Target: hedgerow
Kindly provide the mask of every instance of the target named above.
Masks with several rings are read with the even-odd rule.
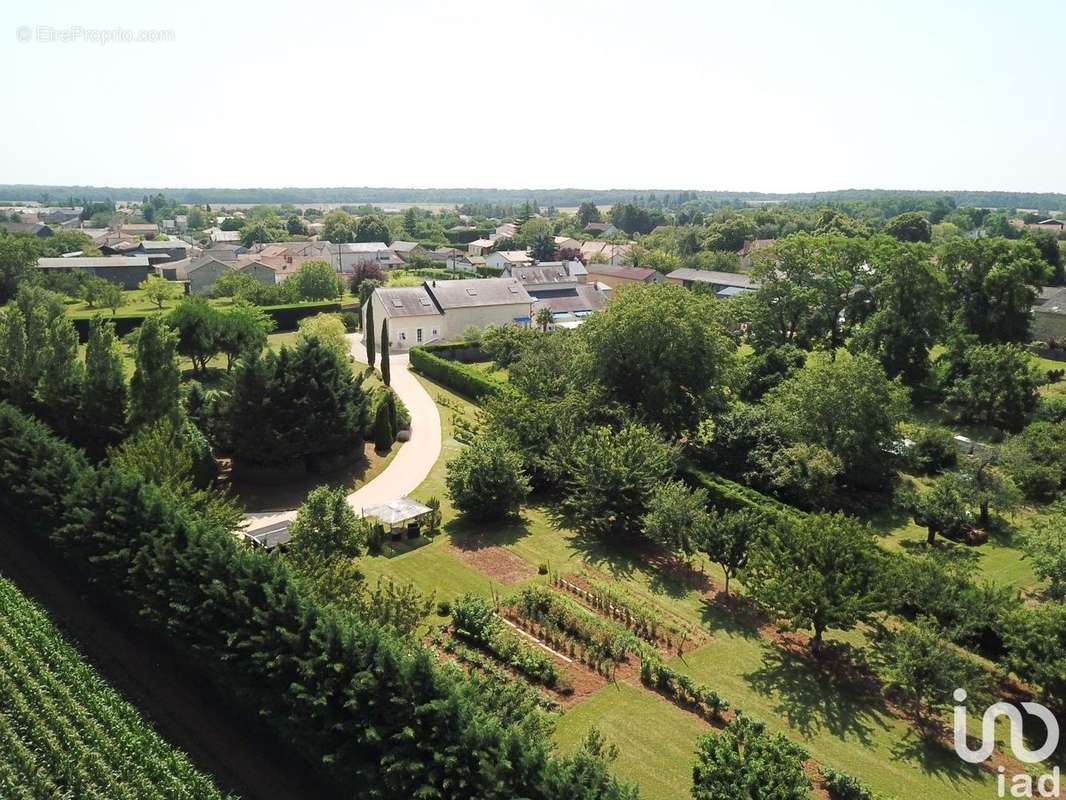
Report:
[[[498,394],[500,390],[499,384],[487,378],[476,370],[464,364],[439,357],[422,347],[415,347],[410,350],[410,362],[414,368],[424,375],[475,401]]]

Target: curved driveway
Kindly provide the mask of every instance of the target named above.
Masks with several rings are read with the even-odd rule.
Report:
[[[410,494],[421,484],[431,471],[441,452],[441,432],[440,417],[435,401],[409,369],[408,353],[390,354],[391,386],[408,410],[411,418],[411,439],[401,446],[396,455],[382,472],[346,497],[357,515],[361,515],[364,508],[386,502]],[[295,509],[279,512],[249,513],[246,534],[286,528],[296,514]],[[348,334],[352,354],[356,360],[364,364],[368,363],[365,349],[357,334]]]

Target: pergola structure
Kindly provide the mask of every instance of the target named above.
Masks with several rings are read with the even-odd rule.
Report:
[[[392,540],[397,541],[406,538],[417,538],[421,533],[422,526],[427,516],[433,513],[432,509],[407,497],[403,497],[363,509],[363,516],[375,519],[383,525]]]

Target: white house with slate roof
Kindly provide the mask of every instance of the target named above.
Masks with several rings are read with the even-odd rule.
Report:
[[[529,325],[533,299],[519,281],[511,278],[489,278],[485,279],[427,281],[418,287],[381,287],[376,289],[363,309],[363,330],[367,330],[366,317],[367,305],[372,304],[376,339],[379,335],[382,319],[389,319],[390,349],[406,350],[413,346],[434,341],[459,340],[467,328],[473,325],[482,330],[492,325]]]

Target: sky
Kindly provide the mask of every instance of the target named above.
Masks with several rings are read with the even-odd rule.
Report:
[[[1025,5],[977,0],[822,1],[622,0],[352,0],[303,3],[97,0],[93,3],[8,0],[0,6],[0,183],[191,187],[345,186],[689,189],[784,192],[863,188],[1066,191],[1066,92],[1061,87],[1061,35],[1066,26],[1066,3]],[[117,29],[135,41],[103,40]]]

